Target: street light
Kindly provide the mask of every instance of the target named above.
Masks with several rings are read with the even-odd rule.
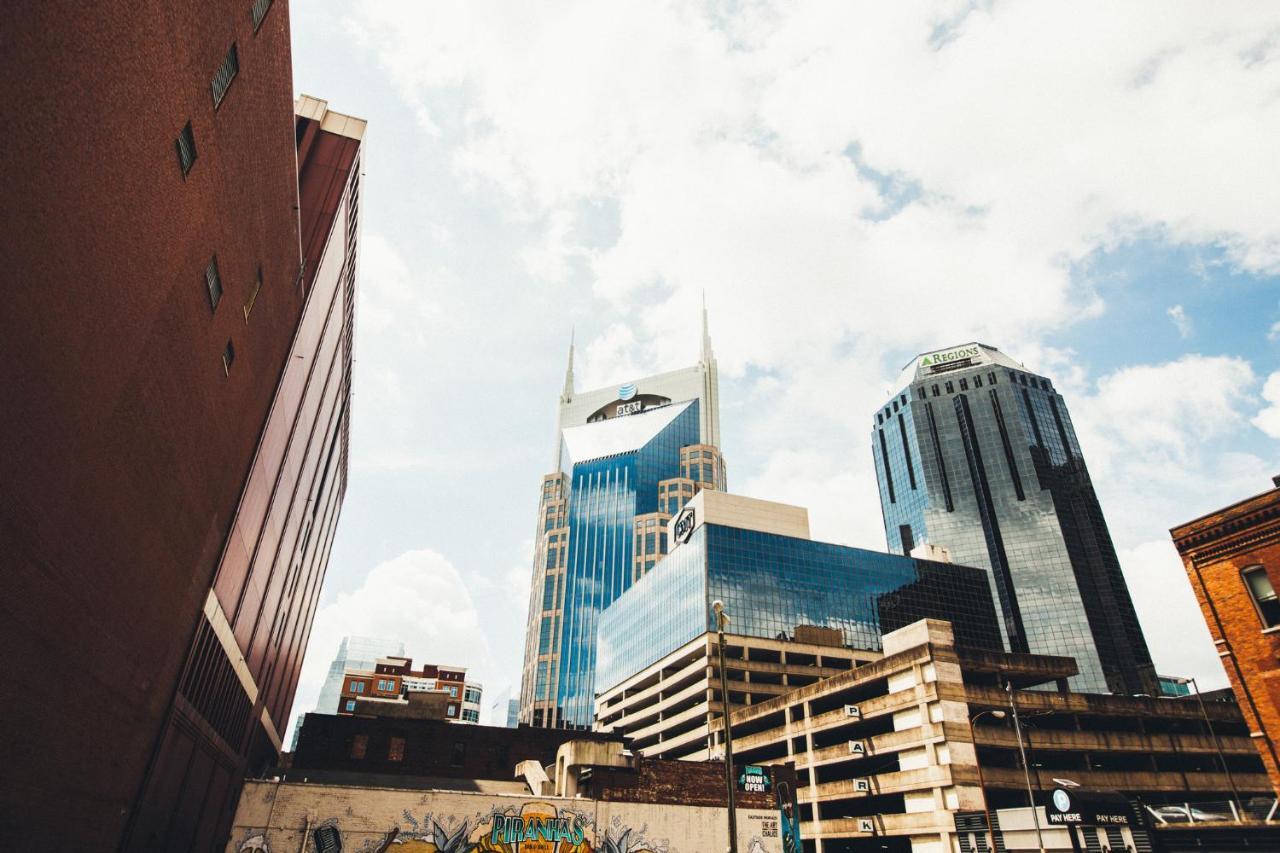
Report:
[[[1029,767],[1021,733],[1021,728],[1014,693],[1011,682],[1007,681],[1005,690],[1009,695],[1010,708],[1012,712],[1019,749],[1022,761],[1025,779],[1033,821],[1037,837],[1038,847],[1042,853],[1046,853],[1044,842],[1038,816],[1037,808],[1031,784]]]
[[[1194,677],[1176,679],[1181,683],[1190,684],[1195,690],[1195,694],[1205,723],[1212,737],[1216,752],[1221,763],[1226,776],[1234,798],[1233,808],[1236,812],[1236,820],[1241,821],[1240,815],[1243,810],[1243,806],[1237,789],[1223,753],[1217,733],[1209,719],[1206,707],[1203,701],[1201,693]]]
[[[735,796],[733,766],[732,740],[730,722],[730,707],[727,672],[725,660],[725,643],[724,628],[730,619],[724,611],[724,603],[717,598],[712,605],[716,618],[718,645],[718,656],[721,687],[723,732],[725,749],[724,755],[728,810],[728,853],[737,853]]]
[[[1005,711],[998,709],[987,709],[969,718],[969,729],[975,752],[975,764],[978,770],[979,782],[982,795],[988,841],[988,848],[991,852],[996,850],[993,825],[992,824],[981,761],[978,757],[974,721],[985,715],[989,715],[995,719],[1004,719],[1006,715]]]

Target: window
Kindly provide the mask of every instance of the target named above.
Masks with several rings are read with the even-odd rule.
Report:
[[[455,686],[450,686],[449,691],[450,695],[454,698],[458,698],[458,688]]]
[[[975,389],[983,387],[983,380],[981,375],[975,375],[973,378],[973,382]]]
[[[907,399],[905,394],[901,394],[900,399],[901,405],[905,407],[907,404]]]
[[[175,144],[182,174],[184,178],[189,173],[195,162],[197,154],[191,122],[188,121],[177,138]]]
[[[945,381],[945,389],[948,394],[954,393],[954,387],[952,381]]]
[[[349,684],[349,691],[354,692],[356,691],[358,686],[359,682],[353,680]]]
[[[211,308],[215,312],[223,292],[219,273],[216,253],[211,259],[205,270],[205,281]]]
[[[249,316],[252,311],[263,282],[263,276],[261,264],[257,269],[256,277],[252,291],[248,299],[243,307],[243,312],[246,323],[248,322]]]
[[[355,710],[356,704],[355,700],[347,700],[345,704],[345,710],[349,712],[353,712]]]
[[[224,373],[229,376],[229,371],[235,357],[235,351],[231,340],[228,340],[222,356],[222,361],[224,368]]]
[[[234,41],[214,76],[211,85],[213,104],[216,109],[223,99],[228,89],[238,72],[238,54],[236,45]]]
[[[353,759],[364,759],[366,756],[368,740],[368,736],[363,734],[353,736],[350,751],[350,757]]]
[[[1265,569],[1261,566],[1253,566],[1244,570],[1242,575],[1265,629],[1280,626],[1280,602]]]
[[[988,378],[989,384],[993,385],[997,384],[997,378],[995,372],[988,372]]]
[[[388,752],[388,760],[393,761],[403,761],[405,738],[392,736],[389,741]]]
[[[968,384],[967,379],[961,378],[959,381],[959,386],[962,391],[968,391]]]
[[[939,386],[936,384],[932,384],[932,395],[935,397],[939,396],[940,394]]]
[[[452,704],[447,705],[447,716],[452,717],[456,717],[457,706]]]
[[[260,28],[261,24],[272,4],[273,0],[254,0],[253,4],[251,8],[253,22],[253,26],[255,33]]]
[[[362,682],[357,682],[355,685],[355,692],[360,693],[365,692],[366,685]]]

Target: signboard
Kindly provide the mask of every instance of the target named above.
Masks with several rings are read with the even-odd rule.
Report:
[[[587,422],[591,423],[640,413],[671,404],[671,399],[664,396],[639,393],[637,384],[629,383],[618,388],[618,398],[597,410],[587,418]]]
[[[850,740],[848,743],[848,750],[850,755],[858,757],[865,757],[867,754],[867,749],[866,742],[862,740]]]
[[[796,793],[798,782],[794,763],[773,765],[769,768],[774,785],[774,796],[779,816],[779,826],[783,853],[802,853],[803,849],[800,832],[799,814]]]
[[[928,374],[934,374],[971,366],[982,363],[983,355],[980,347],[976,345],[972,345],[928,354],[921,357],[919,364],[919,369],[927,369]]]
[[[747,793],[768,793],[772,788],[771,780],[766,768],[762,766],[749,765],[742,768],[738,778],[738,790]]]
[[[871,787],[868,779],[864,778],[856,778],[853,780],[854,786],[854,791],[860,793],[870,793]]]
[[[677,518],[673,526],[673,535],[676,541],[680,543],[687,542],[694,530],[696,525],[696,521],[694,508],[686,507]]]
[[[1047,822],[1052,825],[1107,826],[1127,825],[1131,823],[1130,804],[1121,795],[1079,791],[1060,788],[1054,790],[1046,809]]]
[[[873,818],[858,818],[858,832],[875,834],[875,823]]]

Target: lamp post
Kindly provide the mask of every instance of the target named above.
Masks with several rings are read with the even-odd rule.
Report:
[[[974,725],[977,719],[985,715],[989,715],[996,719],[1003,719],[1006,715],[1005,711],[998,709],[988,709],[970,717],[968,721],[971,738],[975,752],[975,766],[977,767],[980,787],[982,794],[988,841],[988,848],[991,852],[996,850],[994,834],[988,800],[985,789],[985,781],[981,762],[977,754],[977,746]]]
[[[1037,807],[1032,788],[1028,763],[1021,733],[1021,728],[1014,693],[1011,682],[1006,682],[1006,690],[1009,696],[1010,708],[1012,712],[1019,749],[1023,766],[1024,774],[1038,846],[1041,853],[1046,853],[1046,850],[1038,817]]]
[[[724,629],[729,620],[722,601],[718,599],[712,603],[716,618],[718,646],[718,658],[721,688],[725,774],[727,794],[728,832],[728,853],[737,853],[735,795],[733,767],[732,739],[730,721],[730,705],[727,672],[725,661],[725,640]]]
[[[1184,678],[1180,680],[1184,683],[1189,683],[1194,689],[1202,716],[1212,738],[1218,758],[1221,763],[1234,799],[1233,808],[1236,813],[1237,821],[1241,820],[1240,815],[1244,809],[1232,775],[1225,759],[1218,736],[1210,720],[1197,683],[1194,677]]]

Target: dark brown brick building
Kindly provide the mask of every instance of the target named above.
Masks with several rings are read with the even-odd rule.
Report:
[[[1274,788],[1280,794],[1280,761],[1277,757],[1276,738],[1280,736],[1280,601],[1275,590],[1280,589],[1280,476],[1273,489],[1171,529],[1172,534],[1242,712]]]
[[[0,20],[0,70],[9,122],[0,154],[5,309],[0,312],[0,355],[7,363],[0,417],[0,638],[6,657],[0,762],[10,783],[0,787],[0,838],[35,840],[57,849],[198,850],[221,847],[245,771],[274,762],[290,707],[345,487],[360,140],[364,123],[328,112],[322,101],[293,101],[288,0],[218,0],[195,4],[51,2],[8,7]]]

